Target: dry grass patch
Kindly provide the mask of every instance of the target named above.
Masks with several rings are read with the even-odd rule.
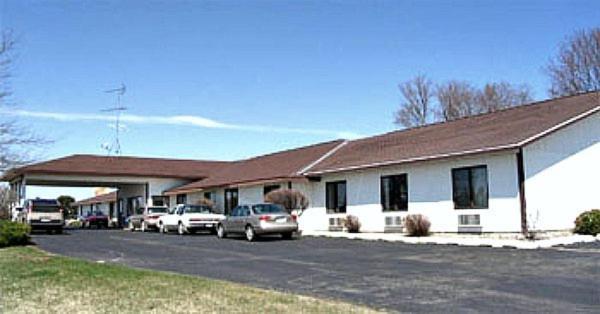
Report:
[[[330,300],[325,300],[255,288],[233,283],[168,273],[136,269],[117,265],[93,263],[69,258],[50,255],[33,247],[13,247],[0,250],[0,313],[65,312],[91,313],[140,312],[233,313],[255,312],[266,313],[371,313],[376,311],[367,308],[347,303]]]

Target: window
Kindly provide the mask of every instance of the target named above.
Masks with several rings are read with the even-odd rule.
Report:
[[[252,208],[254,213],[258,215],[265,214],[270,214],[285,213],[285,211],[283,207],[279,205],[271,204],[261,204],[257,205],[254,205]]]
[[[407,174],[401,174],[399,175],[381,176],[381,202],[383,211],[408,211],[408,191]]]
[[[238,189],[226,189],[225,192],[224,199],[225,203],[224,205],[225,213],[226,215],[230,213],[230,211],[238,205]]]
[[[265,185],[263,189],[263,195],[266,195],[271,192],[277,190],[281,188],[281,186],[279,185]]]
[[[208,200],[212,200],[212,192],[204,192],[203,194],[203,198]]]
[[[334,182],[326,182],[326,206],[329,213],[346,213],[346,181],[338,181]]]
[[[484,165],[480,166],[452,169],[453,197],[454,205],[455,209],[481,209],[488,208],[488,187],[487,166]]]
[[[207,214],[212,213],[212,209],[210,207],[202,205],[189,205],[185,206],[185,212],[188,213],[196,213]]]
[[[250,216],[251,212],[250,214],[250,208],[247,206],[242,206],[240,212],[240,216],[244,217],[249,216]]]
[[[177,194],[176,199],[176,204],[186,204],[187,202],[187,195],[185,194]]]
[[[152,196],[152,202],[153,206],[168,206],[168,197],[164,196],[158,196],[154,195],[156,196]]]

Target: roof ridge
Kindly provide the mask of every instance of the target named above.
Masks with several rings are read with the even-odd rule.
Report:
[[[52,161],[78,156],[88,157],[109,158],[137,159],[153,160],[172,161],[178,161],[201,162],[205,162],[226,163],[230,163],[233,161],[213,160],[200,159],[182,158],[169,158],[159,157],[137,156],[128,155],[126,156],[110,156],[94,154],[89,154],[77,153],[53,159],[50,159],[44,162]]]
[[[275,155],[285,153],[301,150],[329,144],[332,144],[336,142],[343,142],[347,140],[339,139],[335,139],[337,140],[332,140],[324,142],[317,143],[304,146],[293,148],[283,150],[260,155],[234,161],[235,162],[244,162],[256,159]]]
[[[348,143],[348,140],[345,140],[340,143],[318,158],[310,163],[306,166],[294,174],[298,175],[302,175],[312,168],[313,167],[337,152],[337,151]]]

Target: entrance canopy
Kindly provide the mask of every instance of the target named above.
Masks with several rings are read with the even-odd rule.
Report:
[[[12,190],[16,192],[18,203],[22,203],[26,198],[26,185],[49,186],[82,187],[109,187],[132,192],[146,200],[153,194],[161,194],[163,189],[203,179],[229,163],[226,162],[132,157],[117,157],[86,155],[74,155],[9,170],[0,179],[9,183]]]

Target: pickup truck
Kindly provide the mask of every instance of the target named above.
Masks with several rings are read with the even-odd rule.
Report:
[[[57,233],[63,233],[64,220],[63,211],[59,202],[55,199],[37,199],[31,199],[26,201],[23,211],[24,222],[30,226],[32,230],[41,229],[49,231],[53,230]]]

